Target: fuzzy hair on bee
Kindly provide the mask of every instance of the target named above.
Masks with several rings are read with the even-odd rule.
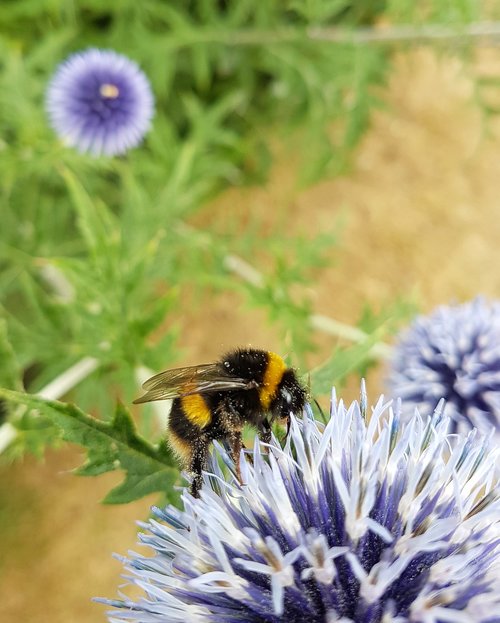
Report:
[[[198,498],[202,483],[202,472],[206,467],[210,445],[213,440],[226,440],[230,446],[238,477],[241,482],[239,459],[242,446],[242,430],[245,424],[253,425],[262,441],[270,443],[272,421],[283,420],[289,424],[290,413],[300,413],[305,405],[306,391],[298,379],[295,371],[286,365],[283,359],[273,352],[250,348],[240,348],[229,352],[217,362],[167,370],[152,377],[143,384],[145,394],[133,403],[143,403],[158,400],[173,399],[167,427],[167,441],[184,466],[192,475],[191,494]]]

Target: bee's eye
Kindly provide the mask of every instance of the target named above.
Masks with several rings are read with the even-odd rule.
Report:
[[[289,404],[292,402],[292,396],[288,390],[284,388],[281,389],[281,394],[285,401]]]

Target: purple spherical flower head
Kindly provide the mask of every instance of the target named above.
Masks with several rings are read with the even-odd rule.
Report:
[[[184,509],[154,509],[155,518],[145,525],[140,540],[154,551],[150,558],[132,552],[124,561],[130,582],[141,590],[143,597],[100,601],[117,608],[109,613],[110,621],[215,623],[500,623],[500,489],[496,467],[499,456],[473,431],[467,436],[447,434],[448,420],[439,411],[427,420],[416,414],[406,426],[400,426],[399,403],[395,409],[381,397],[367,418],[364,394],[360,405],[354,402],[349,408],[333,400],[330,419],[326,426],[314,421],[308,407],[303,420],[292,418],[290,434],[284,449],[274,439],[268,450],[255,443],[252,464],[242,454],[240,463],[243,485],[238,484],[231,461],[219,445],[215,450],[232,470],[232,477],[225,477],[215,459],[198,500],[185,493],[183,499]]]
[[[60,65],[50,83],[47,92],[46,105],[52,126],[65,144],[75,147],[79,152],[88,152],[96,156],[103,155],[111,156],[121,154],[140,143],[150,126],[154,110],[154,101],[149,82],[136,63],[111,50],[89,49],[72,55]]]
[[[407,331],[402,333],[394,349],[387,380],[392,396],[402,398],[406,417],[410,416],[415,407],[425,412],[433,409],[441,398],[446,400],[445,413],[451,417],[453,430],[467,431],[474,426],[486,434],[493,426],[500,434],[500,303],[489,303],[480,297],[460,305],[438,307],[431,315],[418,317]]]

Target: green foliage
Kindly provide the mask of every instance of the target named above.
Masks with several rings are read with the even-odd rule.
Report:
[[[447,25],[453,24],[458,25],[481,19],[481,11],[485,9],[479,3],[468,0],[432,0],[428,2],[415,3],[410,0],[387,0],[386,7],[389,14],[393,15],[397,21],[415,24],[443,23]],[[485,18],[484,13],[482,17]]]
[[[389,356],[389,347],[383,342],[389,336],[395,333],[406,322],[415,315],[417,309],[415,303],[402,299],[397,299],[377,310],[373,309],[366,303],[357,325],[361,332],[359,341],[351,345],[338,346],[327,360],[311,371],[309,379],[312,396],[329,395],[333,386],[338,388],[342,386],[350,375],[355,372],[358,378],[365,377],[369,370],[377,364],[377,359]]]
[[[17,389],[21,389],[19,381],[20,372],[14,350],[8,338],[8,330],[6,321],[4,319],[0,319],[0,384]]]
[[[332,232],[319,235],[312,241],[302,236],[297,236],[287,241],[280,240],[267,242],[267,252],[261,263],[266,267],[260,283],[241,283],[240,287],[245,291],[251,305],[267,309],[270,321],[278,325],[284,342],[291,349],[299,363],[303,363],[303,357],[314,349],[314,340],[309,321],[313,308],[307,289],[308,285],[313,282],[318,271],[327,263],[328,253],[336,242],[336,234]]]
[[[59,447],[62,441],[61,437],[60,430],[51,420],[38,412],[27,410],[20,406],[16,407],[11,403],[4,401],[11,416],[10,421],[15,426],[16,436],[2,454],[1,459],[5,459],[11,461],[21,458],[24,454],[29,453],[42,460],[47,447]]]
[[[334,386],[339,387],[345,380],[348,375],[354,371],[366,370],[367,365],[373,362],[373,348],[381,339],[382,332],[375,332],[359,343],[346,348],[339,348],[335,349],[331,356],[320,366],[312,370],[310,374],[311,394],[314,396],[329,394]]]
[[[389,335],[394,334],[400,329],[403,324],[411,320],[418,311],[418,307],[415,301],[413,301],[408,294],[407,298],[396,298],[376,311],[366,304],[365,304],[357,324],[359,328],[368,334],[375,332],[383,328],[384,333]]]
[[[352,22],[347,3],[332,3],[327,10],[279,3],[147,2],[140,4],[124,0],[104,6],[91,0],[72,4],[23,1],[0,6],[4,35],[0,42],[2,63],[0,74],[0,129],[9,149],[0,150],[0,173],[2,180],[3,232],[0,241],[0,286],[1,300],[19,372],[28,367],[38,372],[27,379],[29,389],[35,392],[82,357],[91,356],[99,360],[99,369],[109,371],[109,382],[118,379],[128,401],[134,392],[134,373],[136,366],[163,367],[178,357],[175,341],[180,328],[178,315],[173,315],[182,285],[233,287],[221,260],[221,251],[238,254],[243,242],[212,237],[209,246],[199,250],[190,238],[178,233],[187,217],[223,184],[262,179],[271,160],[267,131],[273,125],[276,135],[294,126],[308,127],[315,140],[302,173],[307,177],[322,173],[334,160],[338,168],[366,124],[370,107],[369,85],[379,81],[387,65],[386,55],[345,45],[334,50],[329,43],[308,40],[305,30],[310,24]],[[120,159],[92,159],[61,147],[47,125],[43,107],[44,91],[51,72],[70,52],[91,45],[112,47],[139,61],[152,83],[158,110],[145,146]],[[298,252],[292,262],[282,257],[284,238],[278,230],[268,241],[275,270],[262,291],[250,296],[257,305],[268,307],[270,317],[291,328],[290,346],[304,353],[310,346],[303,321],[311,309],[308,301],[291,297],[294,281],[302,282],[315,263],[308,258],[317,243],[290,243]],[[325,125],[337,118],[348,118],[343,138],[331,143]],[[102,395],[103,376],[92,376],[82,397]],[[83,407],[109,412],[110,399],[84,403]]]
[[[73,405],[44,399],[20,392],[0,389],[0,397],[17,404],[23,405],[30,410],[36,410],[58,428],[62,437],[65,441],[78,444],[88,449],[87,462],[75,472],[84,476],[96,476],[110,471],[123,470],[126,474],[123,482],[109,492],[103,502],[112,504],[127,503],[154,492],[163,492],[169,501],[176,501],[178,496],[173,488],[177,480],[178,473],[174,466],[173,458],[164,441],[155,447],[137,434],[132,418],[126,408],[120,404],[116,407],[114,416],[110,422],[103,422],[85,413]]]
[[[8,388],[36,393],[83,358],[94,358],[97,368],[76,389],[73,397],[86,412],[98,413],[103,420],[94,419],[75,407],[5,390],[10,399],[31,409],[10,408],[9,416],[19,432],[10,453],[17,456],[28,450],[41,455],[46,444],[68,440],[88,447],[89,461],[79,473],[96,474],[119,465],[128,473],[124,484],[109,495],[107,501],[125,501],[155,490],[170,491],[177,474],[163,446],[157,449],[136,434],[125,410],[120,406],[111,420],[105,421],[117,397],[127,403],[137,394],[137,368],[162,369],[180,358],[178,335],[189,330],[179,303],[186,291],[195,291],[206,306],[215,292],[231,289],[260,309],[276,324],[285,349],[302,363],[316,342],[309,323],[313,308],[310,291],[321,268],[332,258],[337,235],[319,230],[306,237],[288,235],[286,217],[264,236],[257,226],[241,231],[244,218],[230,235],[194,229],[190,224],[212,196],[229,185],[260,183],[267,178],[276,142],[289,148],[300,141],[297,186],[347,169],[352,153],[367,127],[374,107],[380,105],[382,89],[390,68],[392,44],[361,44],[350,35],[381,24],[444,22],[461,26],[479,15],[476,1],[414,3],[407,0],[270,0],[265,2],[205,0],[112,0],[103,4],[100,0],[19,0],[0,3],[0,201],[2,217],[0,248],[0,382]],[[157,104],[153,127],[144,144],[120,159],[92,158],[63,147],[48,126],[43,102],[47,84],[56,67],[71,53],[92,46],[115,49],[138,62],[150,80]],[[373,360],[371,349],[380,336],[378,328],[401,310],[390,310],[384,315],[364,314],[361,324],[369,335],[367,341],[337,353],[312,376],[314,390],[320,393],[351,371],[363,371]],[[229,268],[227,259],[236,255],[254,265],[259,279],[246,279]],[[486,78],[478,87],[478,101],[483,104],[496,82]],[[146,408],[139,423],[140,430],[153,430]],[[498,105],[494,96],[486,99],[493,113]],[[330,34],[344,34],[334,42]]]

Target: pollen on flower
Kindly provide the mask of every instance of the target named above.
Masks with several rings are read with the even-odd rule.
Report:
[[[100,88],[100,93],[103,97],[112,99],[118,97],[120,92],[117,86],[112,84],[103,84]]]

